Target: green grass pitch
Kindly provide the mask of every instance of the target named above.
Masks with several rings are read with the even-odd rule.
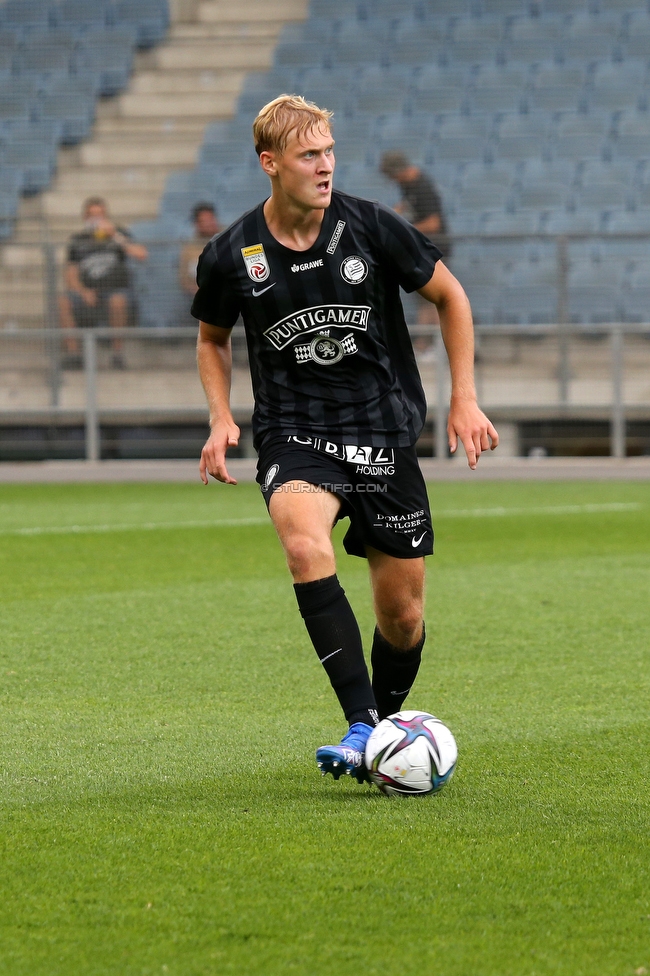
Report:
[[[344,731],[338,708],[306,637],[276,538],[255,486],[149,485],[3,486],[0,490],[0,975],[17,976],[506,976],[630,976],[650,969],[650,622],[650,494],[645,483],[462,483],[430,486],[437,531],[437,555],[429,561],[426,658],[408,706],[433,711],[453,729],[461,752],[455,778],[438,797],[388,800],[373,789],[318,776],[313,750]],[[373,627],[365,562],[342,556],[339,570],[368,643]]]

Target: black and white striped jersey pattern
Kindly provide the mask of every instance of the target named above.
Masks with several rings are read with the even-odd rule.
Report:
[[[400,285],[407,293],[422,287],[431,277],[441,253],[425,236],[384,205],[334,191],[317,240],[308,251],[297,252],[282,245],[269,234],[261,203],[208,243],[198,264],[198,288],[191,314],[209,324],[231,329],[241,316],[245,327],[255,401],[253,428],[256,447],[267,434],[319,436],[339,443],[405,447],[415,443],[425,419],[426,403],[399,295]]]

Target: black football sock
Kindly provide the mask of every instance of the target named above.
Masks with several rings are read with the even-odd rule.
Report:
[[[371,657],[373,671],[372,686],[375,696],[380,719],[399,711],[408,695],[415,680],[420,666],[422,650],[426,637],[423,623],[422,638],[412,647],[404,651],[394,646],[384,638],[377,627],[375,629]]]
[[[346,717],[349,723],[362,722],[372,726],[377,724],[376,704],[363,652],[361,636],[355,616],[336,575],[310,582],[294,584],[298,605],[318,657],[328,676]]]

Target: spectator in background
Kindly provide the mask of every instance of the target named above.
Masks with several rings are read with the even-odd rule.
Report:
[[[184,292],[193,297],[197,290],[196,273],[198,260],[208,241],[218,233],[221,229],[217,219],[216,208],[212,203],[197,203],[192,211],[191,218],[194,226],[195,234],[194,239],[186,244],[181,251],[179,267],[180,284]]]
[[[432,180],[416,166],[411,164],[407,156],[401,151],[386,151],[381,155],[380,170],[385,176],[398,184],[403,199],[394,209],[402,215],[417,229],[431,240],[441,250],[445,264],[448,264],[451,253],[451,243],[447,235],[447,226],[440,195]],[[418,317],[418,325],[423,326],[440,324],[435,306],[417,295]],[[428,338],[419,335],[414,341],[414,347],[420,358],[424,360],[433,358],[433,348]]]
[[[66,293],[59,298],[60,325],[67,331],[66,344],[67,354],[63,361],[64,367],[77,368],[81,366],[78,340],[74,333],[77,328],[93,327],[107,323],[116,330],[126,327],[128,321],[130,280],[127,258],[145,261],[149,255],[144,245],[135,243],[125,229],[116,226],[109,218],[107,204],[102,198],[92,197],[85,201],[82,211],[85,226],[83,231],[72,236],[69,243],[65,276]],[[115,339],[112,344],[112,367],[118,369],[125,368],[121,339]]]
[[[410,163],[406,155],[399,151],[387,151],[381,156],[380,169],[383,174],[399,185],[403,201],[394,209],[400,213],[417,229],[428,237],[441,250],[446,264],[450,256],[450,243],[447,236],[447,227],[440,195],[431,179],[416,166]]]

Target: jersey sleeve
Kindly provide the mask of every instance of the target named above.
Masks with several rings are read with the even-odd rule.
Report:
[[[378,236],[382,260],[397,278],[401,287],[408,293],[423,287],[431,279],[436,263],[442,256],[442,252],[424,235],[402,217],[384,205],[377,204]]]
[[[192,316],[209,324],[224,328],[232,328],[240,314],[239,301],[219,267],[214,243],[210,242],[203,251],[199,259],[197,269],[197,282],[198,288],[191,307]]]

